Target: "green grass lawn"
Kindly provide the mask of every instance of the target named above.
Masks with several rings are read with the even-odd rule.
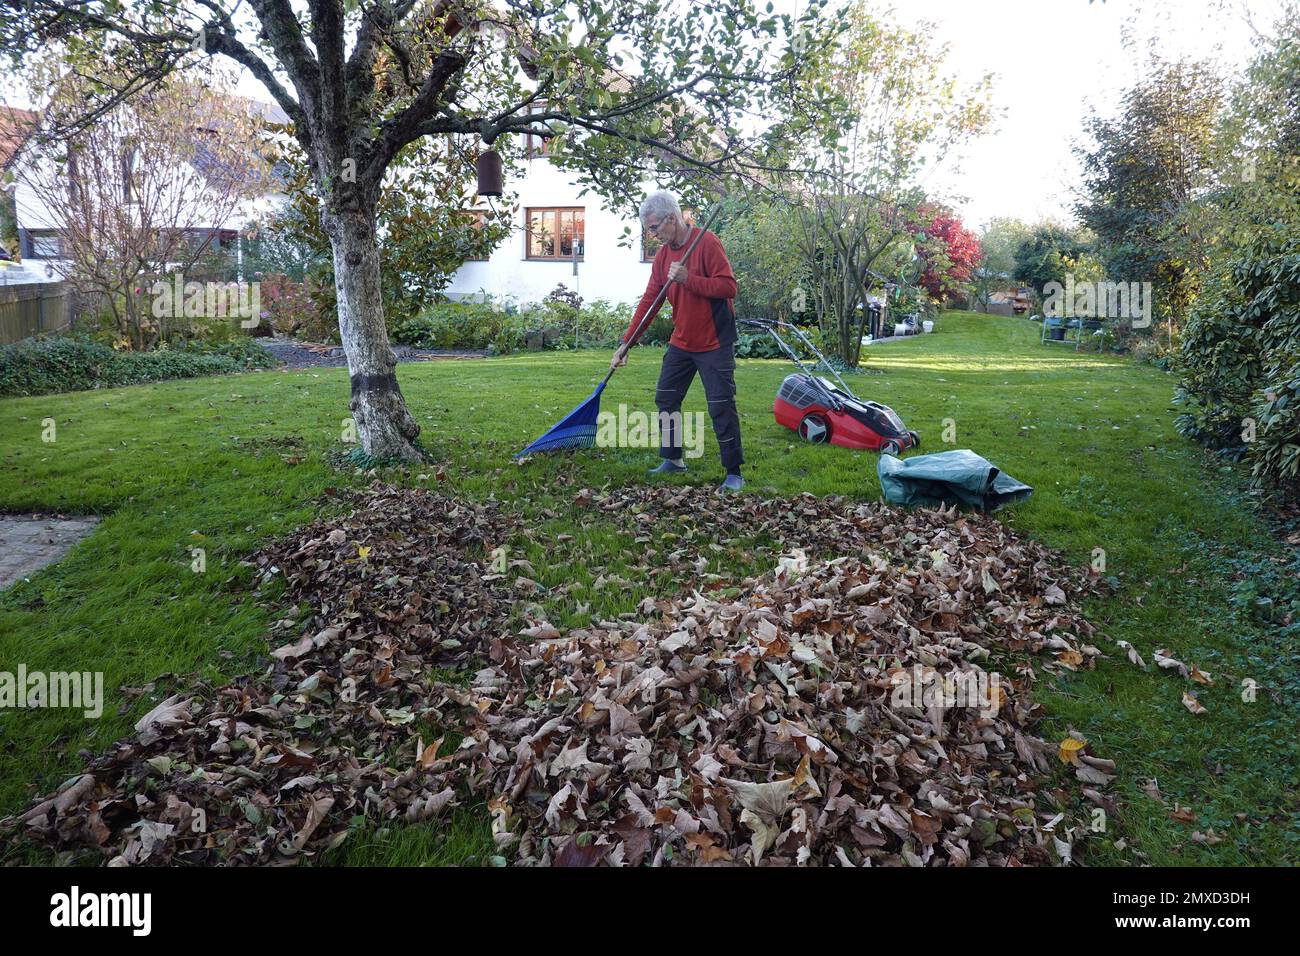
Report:
[[[868,350],[869,374],[849,379],[860,396],[887,402],[922,436],[922,452],[969,446],[1037,490],[1028,501],[1001,513],[1004,521],[1085,563],[1101,550],[1120,590],[1088,602],[1089,618],[1109,636],[1130,641],[1149,662],[1141,672],[1104,640],[1109,662],[1039,691],[1049,717],[1045,735],[1077,729],[1119,767],[1120,814],[1076,849],[1076,860],[1096,864],[1133,862],[1135,846],[1150,864],[1284,863],[1300,859],[1296,652],[1234,605],[1229,560],[1266,560],[1278,550],[1235,470],[1206,457],[1173,430],[1173,376],[1126,361],[1039,343],[1038,325],[1022,320],[948,312],[933,334]],[[0,595],[0,670],[103,670],[107,702],[102,720],[88,721],[77,711],[0,710],[0,816],[79,770],[78,749],[101,749],[126,732],[175,675],[227,676],[259,667],[268,623],[286,610],[255,605],[240,561],[267,539],[310,519],[323,488],[367,479],[331,470],[322,457],[339,444],[349,394],[345,369],[258,373],[0,402],[0,510],[103,515],[104,521],[66,560]],[[443,463],[444,486],[476,499],[492,496],[530,517],[534,532],[517,543],[545,585],[615,574],[633,581],[629,588],[576,591],[545,612],[559,627],[631,610],[656,587],[636,570],[632,541],[615,518],[583,527],[571,518],[573,489],[553,482],[560,473],[592,487],[640,482],[654,451],[598,448],[514,463],[510,456],[586,395],[608,366],[605,352],[535,354],[401,366],[398,377],[428,446]],[[771,399],[789,363],[742,360],[737,373],[749,494],[809,492],[879,499],[874,454],[803,444],[772,421]],[[356,834],[337,854],[338,863],[455,863],[491,853],[484,811],[471,805],[437,825]],[[660,352],[638,349],[604,394],[603,407],[651,410]],[[1212,673],[1217,683],[1200,694],[1209,714],[1193,716],[1179,702],[1186,681],[1151,664],[1160,646]],[[719,552],[710,570],[739,576],[773,566],[776,555]],[[716,483],[722,476],[710,430],[704,454],[681,481]],[[1167,801],[1193,808],[1195,824],[1179,823],[1141,788],[1154,777]],[[435,480],[433,466],[384,476],[412,483]],[[116,690],[158,680],[155,693],[126,698]],[[206,550],[206,573],[191,572],[191,548]],[[1259,683],[1257,700],[1242,701],[1242,678]],[[1220,843],[1192,843],[1192,832],[1213,829]],[[42,442],[42,420],[57,423],[57,441]],[[704,410],[703,392],[694,386],[686,410]]]

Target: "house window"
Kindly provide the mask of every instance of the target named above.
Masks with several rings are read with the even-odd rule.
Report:
[[[642,225],[642,262],[652,262],[658,250],[662,244],[658,238]],[[695,207],[683,207],[683,217],[688,226],[694,227],[697,216],[697,211]]]
[[[550,154],[554,137],[547,138],[528,133],[525,136],[525,157],[529,160],[540,156],[545,157]],[[530,114],[545,112],[548,108],[546,103],[535,103],[530,105],[529,110]]]
[[[463,218],[469,226],[481,232],[485,224],[486,218],[486,213],[481,210],[458,210],[458,216]],[[488,261],[489,256],[485,254],[478,256],[467,256],[464,261]]]
[[[526,210],[526,259],[567,260],[574,258],[575,249],[578,258],[583,259],[585,252],[585,211],[583,207],[555,207],[551,208],[530,208]]]
[[[185,240],[192,254],[201,254],[213,251],[219,248],[219,234],[209,230],[192,230],[185,233]]]
[[[59,235],[32,235],[31,240],[31,257],[43,259],[52,258],[59,258],[61,254],[61,245]]]

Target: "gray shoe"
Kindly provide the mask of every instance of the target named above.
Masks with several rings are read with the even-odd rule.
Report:
[[[724,480],[720,487],[723,491],[737,492],[743,489],[744,483],[743,476],[736,474],[728,474]]]
[[[648,470],[648,475],[665,475],[685,473],[688,469],[685,465],[678,465],[668,459],[664,459],[659,466]]]

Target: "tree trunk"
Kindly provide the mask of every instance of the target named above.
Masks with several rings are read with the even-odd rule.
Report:
[[[322,216],[333,252],[340,333],[351,378],[350,410],[363,451],[372,458],[420,461],[424,456],[414,442],[421,430],[407,409],[395,376],[396,357],[390,346],[384,320],[374,207],[352,208]]]

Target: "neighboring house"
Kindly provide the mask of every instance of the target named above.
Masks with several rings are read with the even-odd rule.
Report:
[[[18,263],[15,257],[18,251],[15,183],[11,181],[12,173],[20,148],[26,141],[37,119],[36,112],[4,106],[0,106],[0,205],[0,284],[11,285],[50,281],[44,267],[34,268]]]
[[[62,256],[59,222],[31,185],[31,158],[20,149],[33,128],[29,126],[25,135],[11,137],[16,157],[13,162],[15,182],[13,188],[20,256],[28,271],[41,276],[31,281],[61,281],[67,273],[68,263]],[[244,239],[242,233],[269,211],[284,203],[287,197],[281,192],[271,191],[255,199],[243,202],[236,211],[223,222],[197,221],[187,224],[182,231],[195,243],[211,237],[210,250],[228,249],[233,253],[237,267],[242,260]],[[245,99],[245,105],[251,115],[258,115],[271,123],[288,123],[288,118],[278,106]],[[222,171],[204,166],[215,162],[214,156],[202,149],[201,144],[191,165],[204,176],[219,175]],[[13,111],[26,114],[30,121],[36,120],[36,114],[25,111]],[[196,134],[201,134],[205,127],[195,123]],[[5,138],[0,125],[0,151]]]
[[[37,119],[37,114],[33,111],[4,106],[0,106],[0,170],[8,171],[21,145],[26,141]]]
[[[1019,315],[1028,312],[1032,306],[1032,291],[1026,288],[1013,288],[1013,289],[997,291],[990,294],[988,312],[995,314],[1008,315]]]

